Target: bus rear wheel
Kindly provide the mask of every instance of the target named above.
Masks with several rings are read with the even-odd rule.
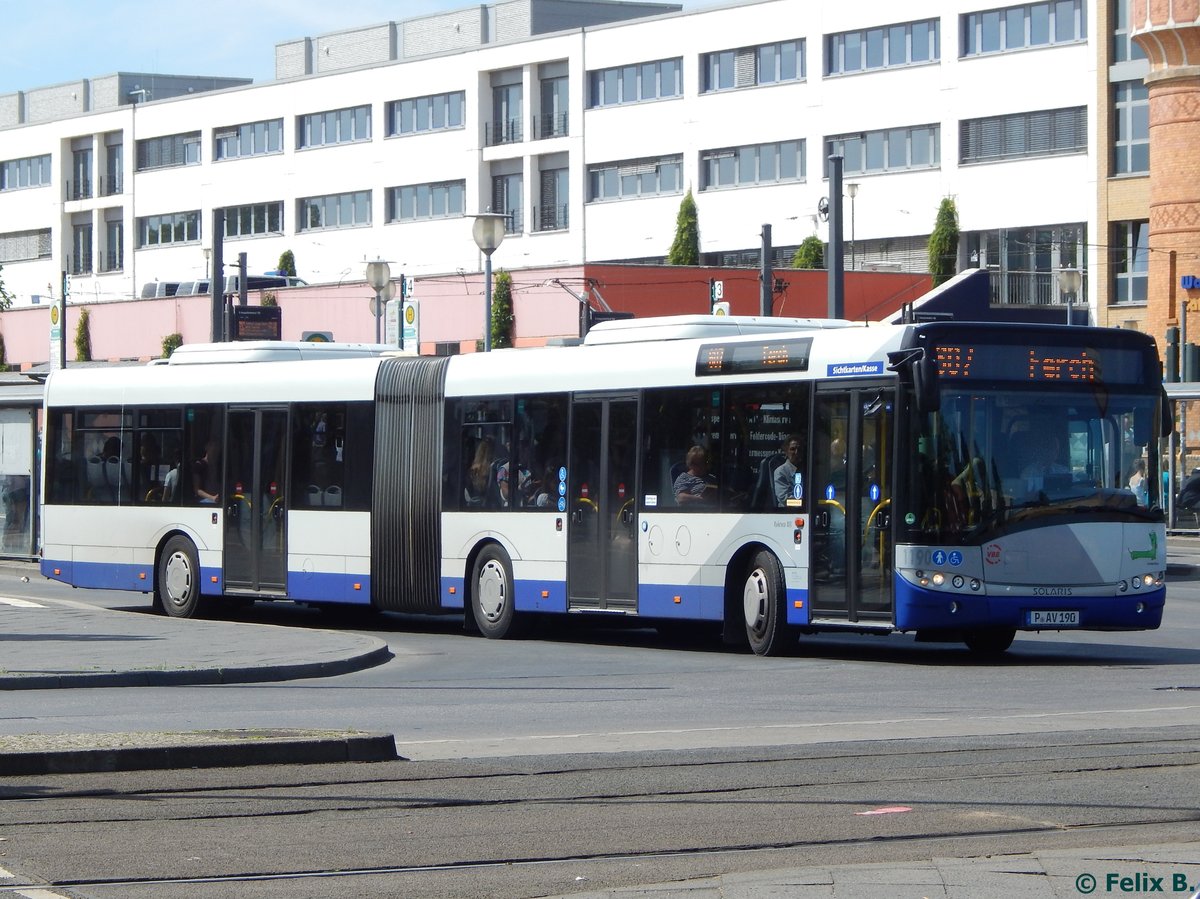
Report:
[[[1009,649],[1015,638],[1015,628],[991,628],[969,632],[963,638],[966,645],[973,654],[984,657],[999,656]]]
[[[493,544],[482,549],[475,562],[472,579],[472,611],[478,629],[485,637],[497,639],[515,634],[514,621],[515,615],[512,571],[510,560],[503,549]]]
[[[175,536],[168,540],[159,559],[155,582],[155,602],[168,616],[176,618],[194,618],[200,606],[200,571],[196,549],[187,537]]]
[[[786,589],[782,567],[773,553],[761,549],[748,565],[743,584],[743,611],[747,638],[753,653],[770,657],[795,651],[798,634],[786,624]]]

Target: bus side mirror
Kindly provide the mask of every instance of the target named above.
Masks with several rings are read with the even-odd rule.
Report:
[[[1160,437],[1168,437],[1174,430],[1174,410],[1164,387],[1161,391],[1160,398]]]
[[[917,411],[922,413],[937,412],[940,407],[940,395],[937,388],[937,375],[936,360],[926,348],[916,347],[903,350],[890,352],[888,368],[900,375],[902,382],[908,382],[911,378]]]

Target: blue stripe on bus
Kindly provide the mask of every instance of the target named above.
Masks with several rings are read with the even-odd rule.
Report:
[[[287,578],[287,590],[289,599],[300,602],[320,602],[368,605],[371,601],[371,580],[368,574],[307,571],[289,571]]]
[[[787,593],[786,620],[789,625],[806,625],[810,623],[809,604],[809,591],[804,588],[788,588]]]
[[[721,620],[724,612],[724,588],[720,586],[708,587],[691,585],[641,584],[638,593],[638,614],[646,617],[697,620]]]
[[[921,629],[958,629],[972,627],[1014,627],[1020,630],[1052,630],[1056,628],[1030,628],[1027,620],[1029,610],[1078,610],[1081,614],[1078,629],[1152,629],[1160,626],[1166,594],[1165,588],[1106,597],[971,596],[924,589],[896,577],[896,630],[906,631]],[[951,603],[957,603],[957,611],[951,611]],[[1137,611],[1139,603],[1144,610]]]
[[[515,586],[515,600],[514,607],[517,611],[530,612],[544,612],[565,613],[567,609],[567,593],[565,583],[558,581],[530,580],[517,580]]]
[[[58,580],[76,587],[147,592],[153,591],[153,566],[132,563],[82,562],[42,559],[40,573],[49,578]],[[56,569],[61,573],[55,574]]]

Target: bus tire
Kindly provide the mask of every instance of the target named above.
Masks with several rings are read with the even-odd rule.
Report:
[[[1008,650],[1015,638],[1015,628],[989,628],[972,631],[964,635],[964,641],[969,650],[975,655],[983,657],[992,657],[1001,655]]]
[[[774,554],[767,550],[760,550],[751,558],[743,582],[743,612],[747,639],[752,650],[756,655],[771,656],[782,655],[795,650],[798,636],[786,623],[786,589],[782,567]]]
[[[472,578],[472,611],[477,627],[483,636],[497,640],[515,634],[514,623],[515,618],[513,580],[511,563],[505,551],[497,544],[490,544],[481,550],[475,561]]]
[[[170,538],[165,545],[159,559],[155,581],[155,605],[162,608],[167,616],[177,618],[191,618],[196,616],[200,606],[200,569],[196,549],[188,538],[177,535]]]

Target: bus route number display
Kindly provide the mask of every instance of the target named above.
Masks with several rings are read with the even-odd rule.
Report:
[[[700,347],[696,364],[696,376],[761,373],[779,371],[808,371],[812,342],[812,337],[767,341],[705,344]]]
[[[950,380],[1017,380],[1076,383],[1102,381],[1101,352],[1087,348],[1047,347],[992,345],[981,347],[969,344],[937,345],[935,352],[938,364],[938,377]]]

